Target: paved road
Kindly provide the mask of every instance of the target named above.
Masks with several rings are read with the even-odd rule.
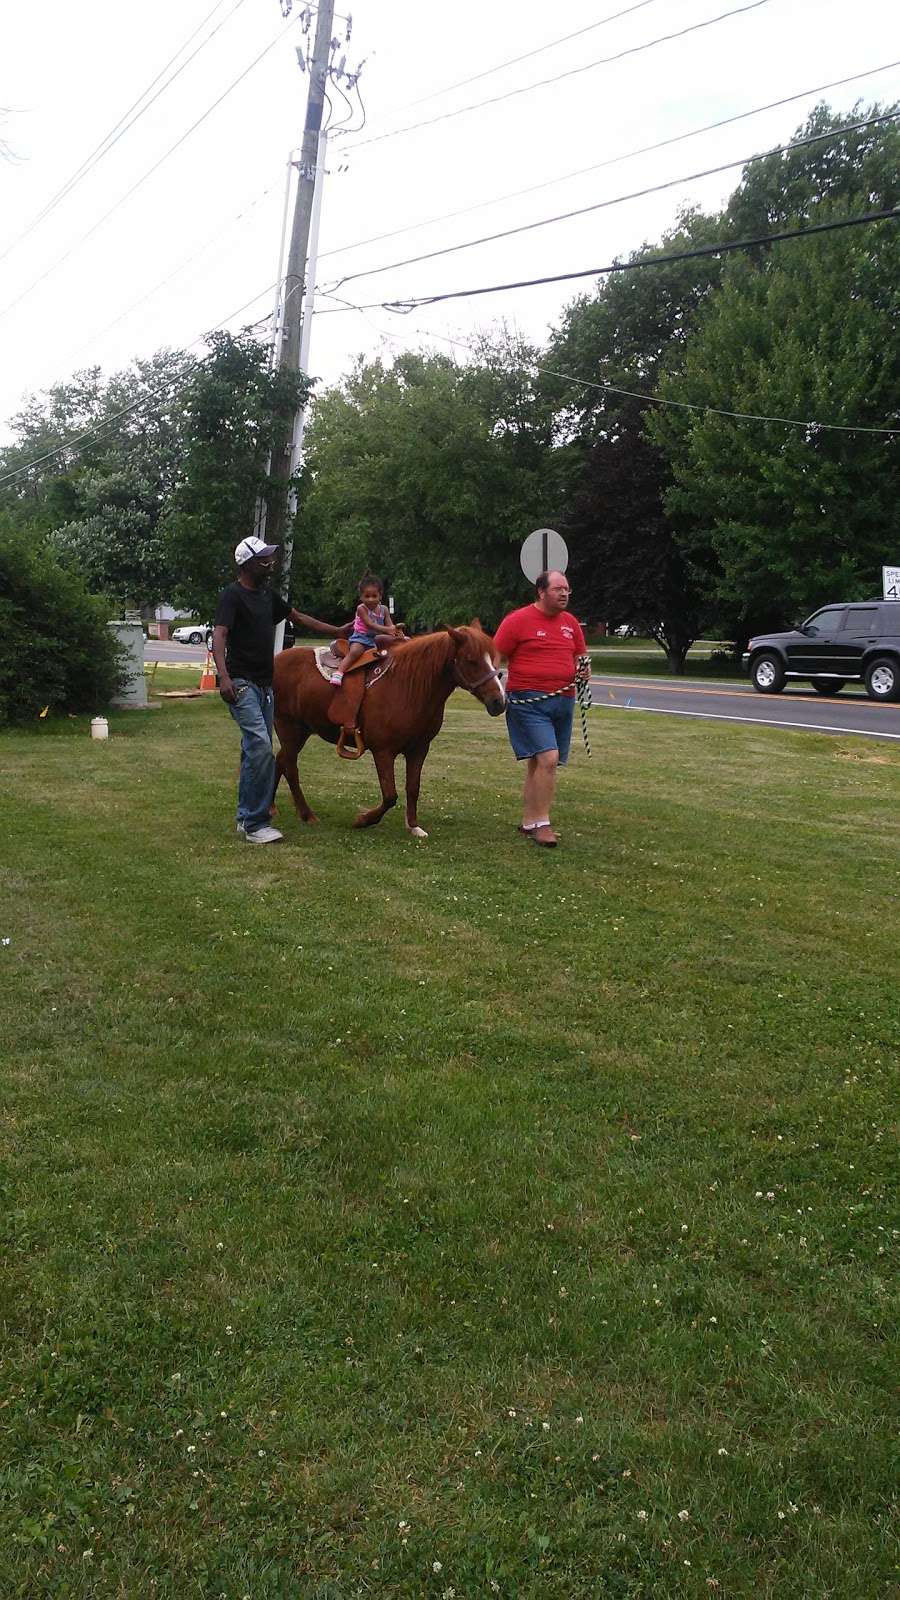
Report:
[[[592,679],[593,704],[600,709],[639,710],[663,715],[746,724],[754,721],[764,725],[842,735],[858,735],[900,742],[900,704],[888,705],[872,703],[861,691],[848,689],[839,696],[819,696],[803,686],[792,687],[775,696],[760,696],[748,683],[732,682],[687,683],[678,679],[605,674]]]
[[[677,678],[632,677],[625,674],[595,676],[592,680],[594,706],[600,709],[638,710],[682,718],[758,724],[842,735],[858,735],[900,742],[900,704],[883,705],[870,702],[861,690],[848,689],[837,697],[818,696],[801,686],[789,688],[777,696],[759,696],[748,683],[737,681],[686,682]],[[207,659],[204,647],[148,640],[145,645],[145,659],[200,665]]]
[[[144,660],[150,662],[157,660],[167,662],[176,662],[187,665],[205,663],[206,651],[203,646],[190,646],[169,641],[163,642],[147,638],[144,649]]]

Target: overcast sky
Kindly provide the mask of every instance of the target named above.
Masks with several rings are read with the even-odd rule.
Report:
[[[900,58],[896,0],[771,0],[687,35],[467,113],[382,140],[374,137],[572,70],[751,3],[747,0],[600,0],[459,0],[453,5],[416,0],[357,0],[347,66],[364,62],[360,83],[367,121],[362,134],[332,139],[324,195],[318,283],[327,290],[339,278],[676,178],[673,189],[571,221],[348,283],[339,293],[361,303],[588,268],[658,238],[684,204],[719,205],[735,184],[737,171],[692,183],[687,175],[785,142],[821,95],[578,177],[565,176],[652,143]],[[126,7],[118,0],[49,0],[31,6],[7,0],[0,23],[0,130],[12,152],[0,175],[0,426],[31,392],[95,363],[109,372],[161,347],[186,347],[214,326],[239,327],[271,312],[288,153],[300,143],[308,78],[299,71],[294,46],[310,47],[297,4],[286,22],[275,0],[162,0]],[[315,317],[310,367],[323,382],[335,382],[358,355],[427,344],[428,332],[470,339],[474,330],[502,317],[535,341],[543,339],[579,286],[555,285],[431,308],[403,317],[384,310]],[[34,220],[178,52],[172,71],[202,44],[194,60],[92,170],[33,228]],[[900,67],[824,95],[834,108],[900,99]],[[221,103],[128,199],[122,198],[224,93]],[[448,87],[533,50],[529,58],[454,89]],[[421,225],[375,244],[372,236]],[[536,193],[498,198],[541,183]],[[630,5],[632,13],[595,26]],[[336,97],[335,121],[347,112]]]

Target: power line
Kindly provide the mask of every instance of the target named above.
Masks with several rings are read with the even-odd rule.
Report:
[[[382,309],[404,314],[420,306],[426,306],[448,301],[617,273],[682,262],[811,236],[876,222],[900,218],[900,208],[892,208],[742,240],[726,241],[659,256],[636,258],[629,262],[615,262],[603,266],[531,279],[446,292],[394,301],[371,302],[354,310]],[[340,314],[342,308],[321,311],[319,315]]]
[[[12,310],[73,254],[83,244],[114,214],[207,119],[227,97],[259,63],[281,40],[292,24],[289,22],[231,83],[223,92],[179,138],[92,226],[89,230],[71,245],[68,250],[20,293],[16,298],[0,311],[0,317],[5,316]]]
[[[162,391],[158,394],[148,394],[118,411],[106,415],[89,429],[68,439],[64,443],[18,467],[0,478],[0,487],[26,475],[36,467],[70,451],[79,444],[87,444],[100,437],[107,427],[113,423],[160,398]],[[173,378],[167,381],[164,389],[173,389],[177,380]],[[194,363],[190,369],[192,373],[199,363]]]
[[[180,382],[189,377],[206,364],[210,357],[194,359],[180,375],[166,381],[161,391],[147,394],[117,411],[103,417],[89,429],[72,437],[53,449],[25,463],[0,477],[0,487],[26,475],[34,468],[70,451],[78,444],[86,445],[101,436],[112,423],[148,405],[157,403],[166,389],[176,390]],[[270,284],[224,318],[213,328],[195,337],[185,348],[188,350],[208,337],[210,333],[222,330],[226,324],[275,288],[276,284]],[[250,325],[250,329],[260,326],[258,322]]]
[[[811,145],[837,139],[860,129],[898,120],[900,112],[892,112],[869,118],[777,147],[760,154],[740,158],[706,169],[565,212],[408,258],[346,275],[333,286],[339,288],[356,280],[376,275],[412,264],[416,264],[576,218],[629,201],[642,198],[734,169],[807,147]]]
[[[395,114],[418,106],[428,101],[485,78],[577,38],[642,9],[657,0],[638,0],[638,2],[577,30],[482,71],[395,108]]]
[[[673,254],[591,269],[583,273],[568,274],[497,287],[514,288],[658,265],[663,265],[841,229],[876,221],[900,218],[900,207],[890,210],[741,241],[733,241]],[[532,362],[534,369],[577,385],[617,394],[654,404],[719,415],[737,420],[770,422],[795,427],[845,432],[859,432],[895,436],[900,435],[900,429],[822,423],[817,421],[739,412],[661,397],[576,377]],[[113,422],[157,400],[159,396],[151,394],[104,418],[92,428],[0,477],[0,486],[24,476],[35,467],[97,437]],[[276,284],[270,284],[222,319],[215,330],[197,336],[186,348],[190,348],[273,290]],[[489,288],[423,298],[405,303],[409,309],[471,294],[495,292]],[[395,303],[377,303],[361,306],[345,300],[334,312],[320,311],[317,316],[349,310],[362,314],[371,309],[399,309]],[[476,347],[427,330],[416,329],[422,336],[437,338],[475,352]],[[393,341],[399,336],[376,328],[376,332]],[[199,359],[190,365],[188,376],[205,362]],[[170,388],[179,380],[173,380],[166,386]]]
[[[681,38],[714,25],[731,17],[755,10],[772,0],[751,0],[749,3],[713,17],[589,63],[583,64],[549,78],[516,88],[484,100],[470,104],[368,139],[346,147],[347,154],[379,142],[477,110],[561,81],[571,77],[649,50],[657,45]]]
[[[898,67],[900,59],[880,66],[814,87],[749,110],[656,142],[557,177],[468,206],[341,246],[320,253],[320,260],[392,238],[530,194],[658,150],[810,97]]]
[[[231,11],[216,26],[212,31],[145,104],[141,103],[209,21],[224,1],[216,0],[216,4],[185,42],[179,48],[152,81],[89,155],[51,198],[40,213],[31,222],[5,249],[0,256],[1,261],[44,220],[135,124],[155,102],[175,81],[245,1],[237,0]]]
[[[643,401],[661,407],[669,407],[712,414],[736,420],[773,423],[810,430],[830,431],[900,436],[900,428],[884,428],[861,425],[837,424],[762,414],[738,412],[698,403],[691,403],[622,388],[612,384],[583,379],[548,367],[538,362],[519,362],[520,371],[532,370],[573,384]],[[463,340],[429,330],[419,328],[412,330],[422,336],[457,346],[477,355],[479,348]],[[401,343],[401,336],[376,327],[369,319],[364,318],[379,336]],[[346,301],[347,309],[364,310]]]
[[[65,360],[73,360],[92,344],[120,323],[135,310],[151,298],[183,271],[201,257],[209,247],[238,223],[242,221],[280,185],[280,180],[260,193],[226,223],[207,237],[197,250],[184,259],[169,273],[128,306],[115,318],[93,334]]]
[[[900,207],[740,241],[728,241],[662,256],[647,258],[517,283],[447,293],[403,302],[380,302],[364,305],[346,302],[330,311],[319,311],[317,315],[338,314],[349,310],[360,313],[373,309],[408,310],[453,299],[517,288],[670,264],[843,229],[869,223],[900,218]],[[0,486],[25,474],[34,467],[97,435],[103,427],[154,399],[149,395],[104,419],[96,428],[74,438],[0,478]],[[894,429],[868,429],[752,414],[721,411],[720,414],[740,419],[779,422],[792,426],[830,428],[840,431],[863,431],[890,434],[900,433]],[[686,402],[677,402],[579,379],[545,369],[550,374],[587,387],[596,387],[654,403],[674,405],[687,409],[718,410],[711,407],[696,407]],[[276,284],[270,284],[217,324],[219,329],[273,289]],[[207,334],[196,336],[188,347],[201,341]]]

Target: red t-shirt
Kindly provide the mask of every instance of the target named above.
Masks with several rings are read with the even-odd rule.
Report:
[[[508,690],[558,691],[573,680],[577,657],[586,651],[584,635],[578,620],[568,610],[554,616],[547,616],[533,603],[509,613],[501,623],[494,636],[495,647],[509,660]]]

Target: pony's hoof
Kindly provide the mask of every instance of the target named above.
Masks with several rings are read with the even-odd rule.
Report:
[[[319,820],[318,816],[311,811],[304,815],[301,814],[300,819],[304,824],[310,825],[314,825],[318,824]]]
[[[407,830],[410,836],[418,840],[428,839],[428,832],[419,826],[414,827],[408,827]]]

